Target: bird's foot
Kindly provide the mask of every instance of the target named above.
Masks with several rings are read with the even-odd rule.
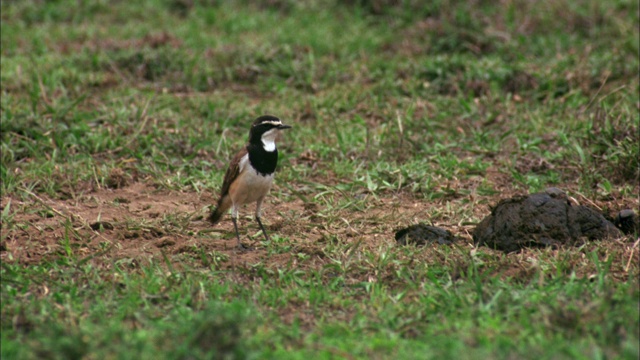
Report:
[[[239,252],[244,252],[253,251],[254,249],[253,247],[245,245],[239,242],[236,247],[236,250]]]

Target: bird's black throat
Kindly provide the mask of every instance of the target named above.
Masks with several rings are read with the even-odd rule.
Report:
[[[270,175],[274,173],[277,165],[278,159],[278,153],[276,148],[274,151],[269,152],[265,150],[262,144],[249,143],[247,146],[248,155],[250,164],[260,175],[265,176]]]

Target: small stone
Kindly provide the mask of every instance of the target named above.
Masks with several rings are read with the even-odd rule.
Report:
[[[169,238],[163,238],[157,241],[156,240],[155,246],[158,248],[162,248],[175,245],[176,242],[173,240]]]
[[[629,209],[624,209],[619,212],[614,221],[614,225],[620,229],[624,234],[628,235],[637,234],[639,229],[639,218],[637,214],[633,210]]]
[[[630,218],[633,219],[636,215],[634,211],[630,209],[623,209],[625,210],[621,210],[618,215],[618,218],[621,219],[625,220]]]
[[[423,246],[429,243],[436,243],[443,245],[451,244],[456,240],[450,231],[438,227],[430,226],[423,224],[416,224],[400,230],[395,233],[395,238],[399,245],[406,245],[413,244]]]
[[[101,229],[101,228],[105,230],[113,230],[114,228],[113,224],[109,222],[102,221],[98,221],[91,224],[90,225],[91,229],[97,231]]]
[[[565,198],[567,197],[566,193],[562,190],[558,188],[554,187],[550,187],[546,189],[545,188],[545,193],[555,198]]]

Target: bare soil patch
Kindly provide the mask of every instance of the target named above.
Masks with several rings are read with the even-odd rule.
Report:
[[[389,193],[377,197],[363,193],[365,207],[349,207],[326,211],[319,203],[305,203],[300,199],[284,201],[276,194],[288,192],[284,187],[276,187],[266,203],[263,220],[271,235],[281,235],[284,242],[275,252],[262,243],[263,237],[252,217],[254,208],[248,205],[241,213],[240,232],[242,242],[253,247],[254,251],[240,252],[236,251],[233,225],[228,216],[214,228],[206,220],[209,205],[216,199],[211,192],[182,192],[159,189],[148,183],[133,182],[121,187],[92,190],[71,199],[50,199],[33,195],[29,199],[2,198],[3,208],[9,204],[14,215],[10,222],[2,225],[3,241],[0,247],[0,260],[25,264],[35,264],[68,256],[92,262],[98,266],[109,266],[115,262],[127,264],[133,268],[150,261],[179,268],[183,266],[224,269],[239,267],[246,269],[240,275],[247,281],[251,281],[251,266],[259,263],[268,268],[296,267],[302,270],[320,268],[333,260],[327,256],[326,247],[335,244],[377,252],[396,245],[394,234],[399,228],[426,222],[450,231],[457,239],[454,245],[431,245],[414,254],[415,260],[430,263],[446,262],[455,274],[456,262],[464,272],[473,254],[483,254],[498,262],[499,276],[515,276],[527,279],[535,272],[530,258],[540,256],[540,249],[526,250],[506,257],[499,252],[486,248],[474,249],[471,235],[476,223],[460,221],[462,213],[473,214],[474,218],[481,219],[490,212],[489,205],[496,204],[504,194],[485,197],[472,196],[428,201],[405,192]],[[638,247],[629,238],[593,245],[593,249],[617,256],[617,268],[621,279],[638,257]],[[613,198],[592,204],[612,212],[620,209],[637,207],[637,199]],[[353,281],[368,281],[370,274],[356,270],[349,275]],[[448,246],[459,249],[454,256],[442,252]],[[563,249],[548,249],[545,256]]]
[[[157,189],[150,184],[135,182],[128,185],[114,188],[104,188],[78,195],[72,199],[51,199],[34,195],[31,199],[24,200],[6,197],[2,199],[3,207],[9,204],[16,212],[12,220],[13,225],[3,224],[3,241],[0,256],[2,260],[30,264],[55,259],[69,250],[81,258],[108,253],[110,258],[140,261],[149,258],[162,258],[162,253],[170,255],[187,254],[195,257],[215,253],[247,264],[265,260],[276,263],[290,261],[290,254],[267,255],[260,243],[263,238],[253,218],[254,207],[246,206],[241,213],[240,232],[243,243],[254,247],[254,251],[238,253],[235,248],[233,225],[228,216],[214,228],[206,220],[207,208],[216,200],[211,193],[180,192]],[[264,223],[270,233],[289,237],[294,241],[292,253],[303,253],[322,258],[322,252],[318,247],[337,238],[361,242],[373,248],[384,243],[394,244],[394,228],[424,220],[431,205],[402,196],[371,199],[376,205],[374,209],[366,211],[339,210],[332,219],[318,215],[318,204],[306,204],[301,200],[284,202],[271,195],[265,207]],[[454,225],[446,227],[458,233]],[[174,256],[168,256],[172,260],[180,260]]]

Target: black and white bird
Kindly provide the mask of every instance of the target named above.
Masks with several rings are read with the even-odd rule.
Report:
[[[267,241],[269,237],[261,221],[261,206],[272,185],[278,159],[278,153],[275,142],[278,132],[292,127],[283,124],[279,118],[269,115],[265,115],[257,118],[252,124],[249,135],[249,141],[245,147],[237,153],[231,161],[225,175],[219,199],[216,207],[209,216],[209,220],[213,225],[217,224],[228,210],[232,207],[232,218],[239,248],[244,248],[240,240],[237,223],[239,207],[245,204],[256,203],[255,217]]]

